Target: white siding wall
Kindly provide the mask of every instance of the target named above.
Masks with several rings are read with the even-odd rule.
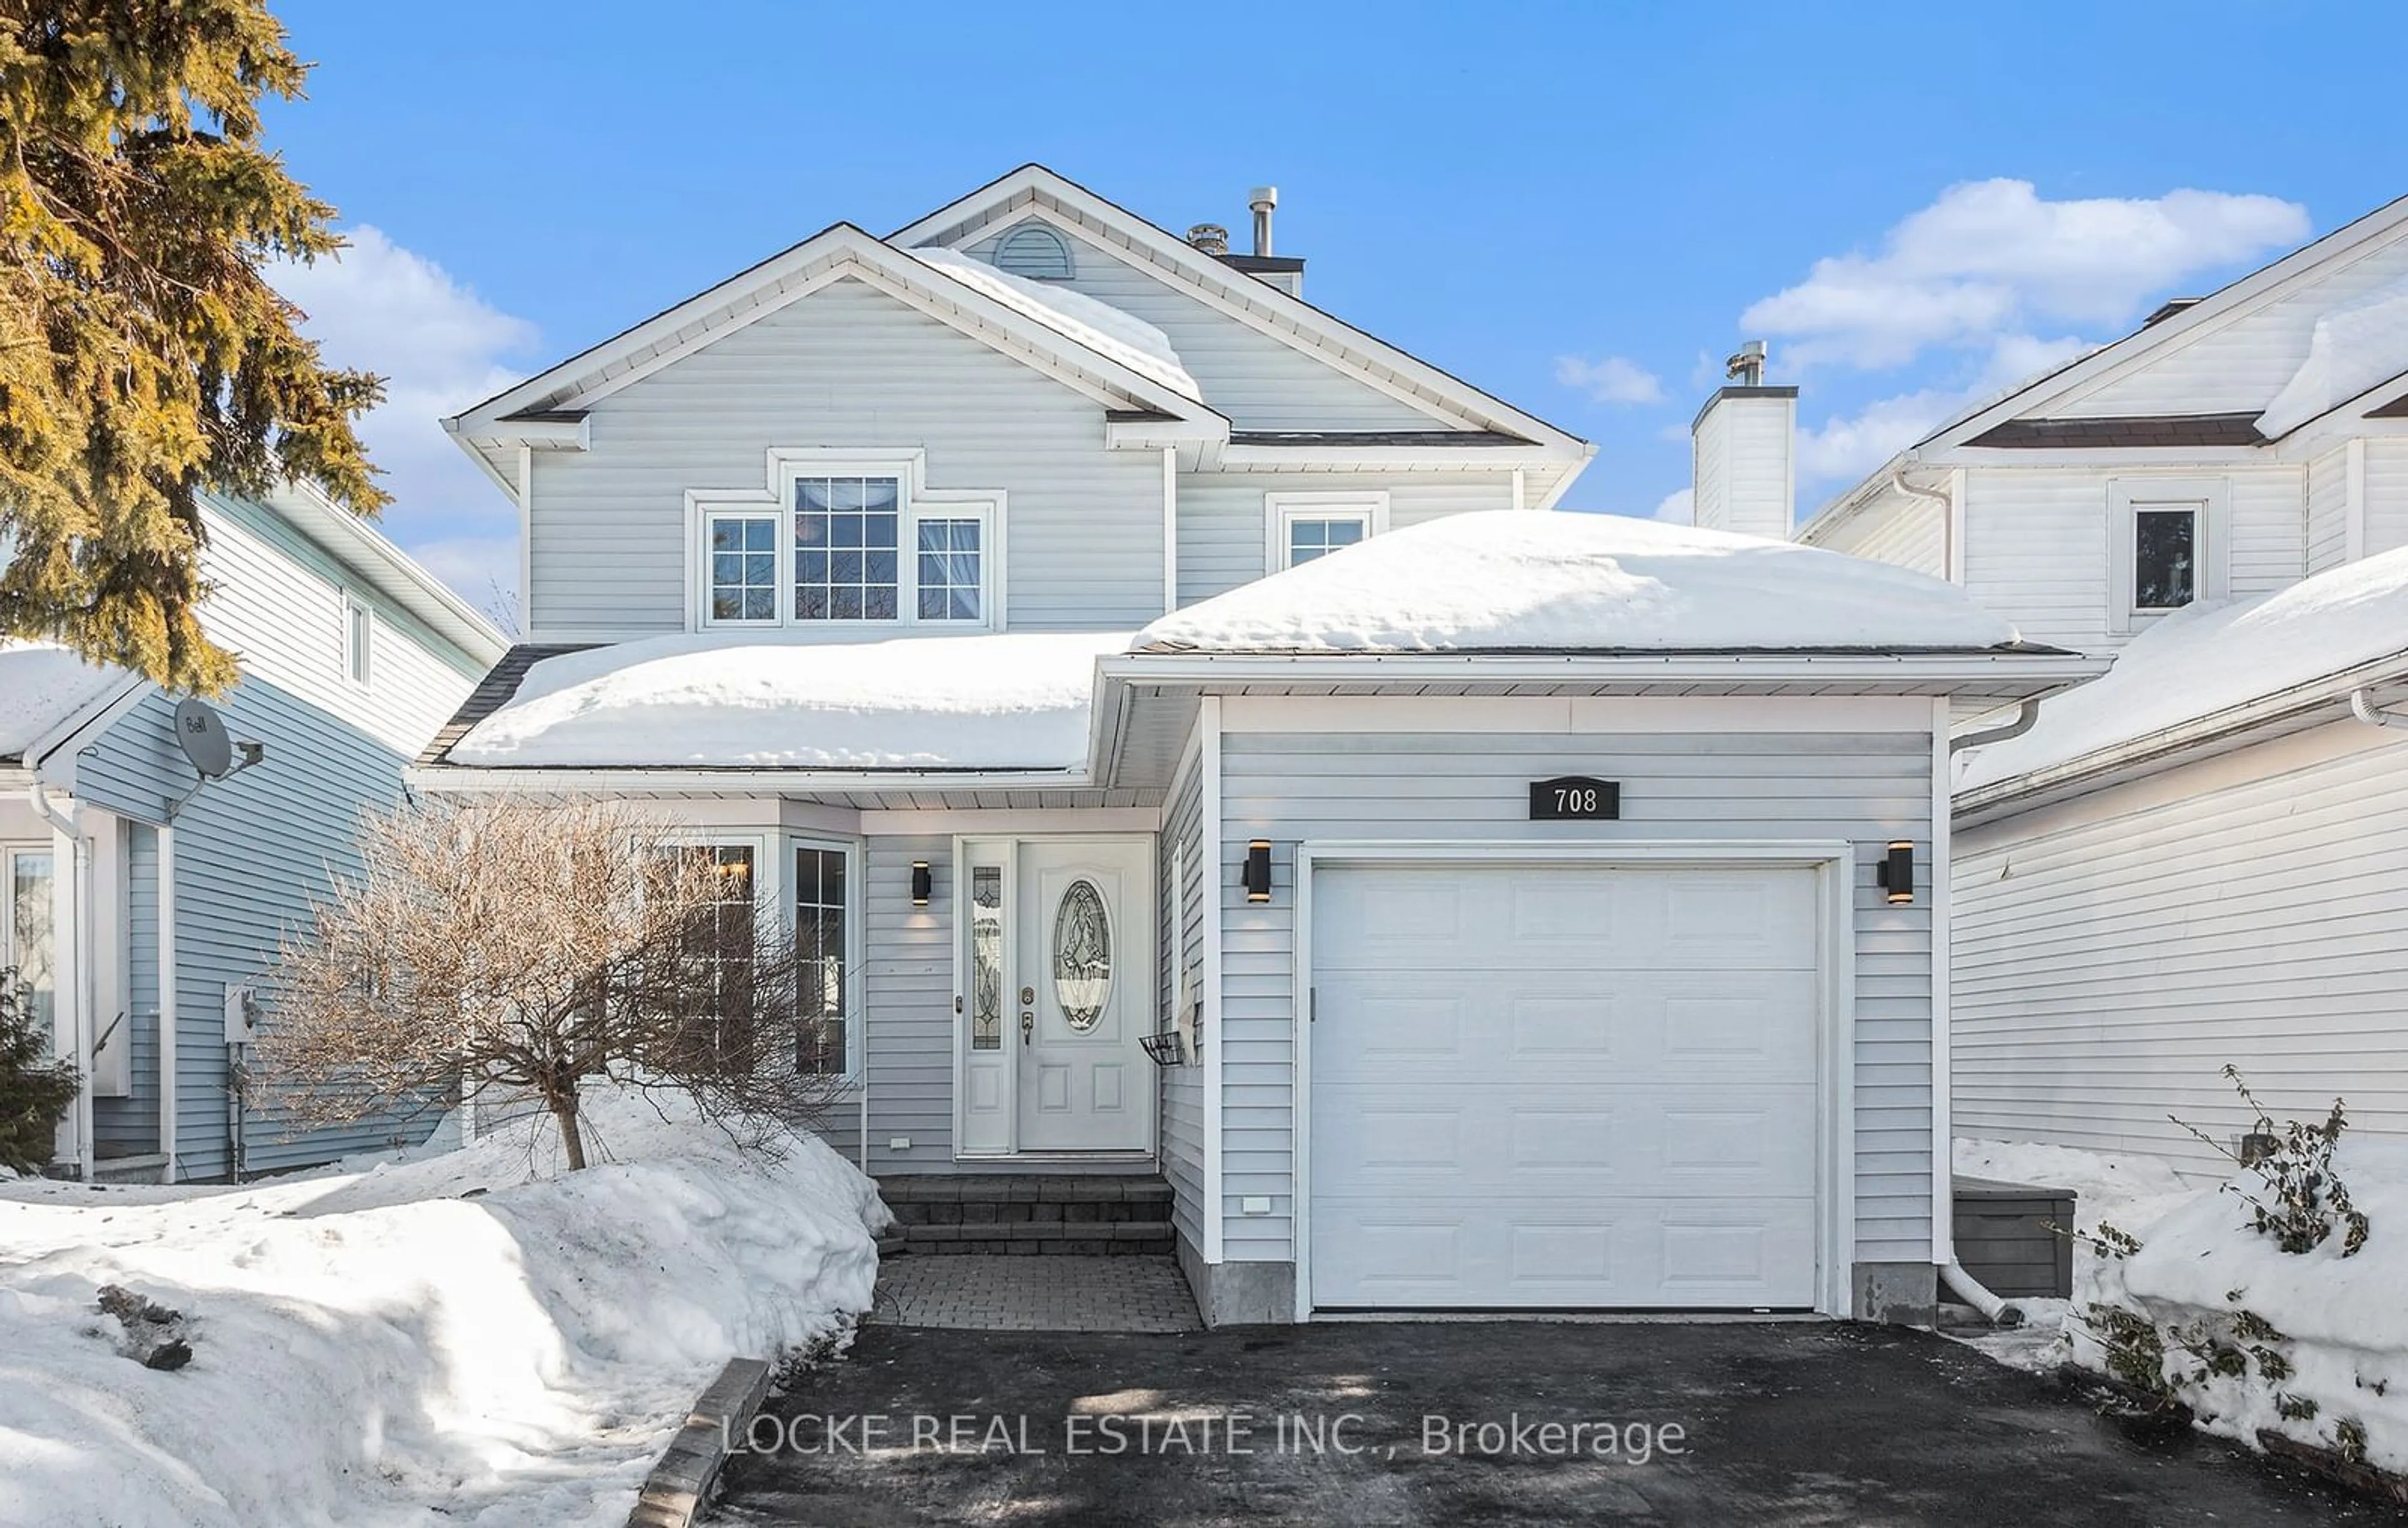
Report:
[[[1940,505],[1928,500],[1891,495],[1883,504],[1861,514],[1818,543],[1828,549],[1905,568],[1941,578],[1947,577],[1946,514]]]
[[[529,627],[535,639],[620,638],[682,629],[686,620],[686,490],[764,490],[770,447],[925,448],[927,487],[1008,491],[1009,619],[1014,628],[1100,628],[1140,625],[1162,610],[1161,458],[1154,452],[1107,452],[1101,406],[897,301],[848,279],[823,289],[604,398],[591,411],[591,451],[536,453]]]
[[[2109,573],[2109,483],[2144,479],[2149,473],[2115,468],[1974,468],[1966,472],[1965,587],[1978,601],[2016,623],[2027,639],[2097,653],[2119,648],[2129,634],[2111,631]],[[2239,596],[2271,592],[2299,580],[2304,566],[2306,470],[2288,466],[2225,471],[2174,468],[2162,475],[2190,480],[2217,477],[2229,483],[2230,540],[2228,555],[2231,591]]]
[[[213,586],[203,606],[204,626],[213,640],[239,656],[245,675],[279,687],[290,697],[362,731],[403,756],[414,756],[451,716],[481,674],[474,664],[408,613],[367,587],[272,516],[248,506],[211,500],[205,514],[209,539],[202,555],[202,572]],[[371,684],[364,690],[347,679],[344,596],[347,590],[372,610]]]
[[[1512,501],[1512,473],[1359,473],[1316,472],[1182,475],[1177,484],[1179,599],[1183,606],[1264,576],[1266,569],[1266,497],[1271,493],[1385,490],[1389,497],[1392,530],[1459,512],[1511,509]]]
[[[2024,816],[1958,831],[1956,841],[1953,1061],[1956,1134],[2043,1142],[2099,1151],[2151,1151],[2200,1173],[2221,1172],[2216,1157],[2167,1117],[2172,1113],[2229,1142],[2248,1121],[2219,1069],[2236,1063],[2277,1117],[2319,1117],[2337,1095],[2347,1100],[2353,1130],[2408,1134],[2408,743],[2400,734],[2342,723]]]
[[[1797,399],[1788,396],[1717,398],[1698,424],[1693,441],[1694,519],[1697,526],[1784,540],[1792,535],[1794,513],[1793,448]]]
[[[1175,1019],[1182,972],[1199,991],[1203,951],[1202,898],[1208,891],[1201,816],[1202,771],[1199,760],[1166,804],[1162,830],[1156,842],[1159,857],[1157,880],[1162,906],[1159,1014]],[[1173,1218],[1177,1231],[1199,1255],[1205,1246],[1203,1065],[1194,1063],[1162,1070],[1159,1163],[1174,1191]],[[1184,866],[1184,893],[1173,878],[1175,869]],[[1217,1037],[1206,1035],[1205,1045],[1217,1044]]]
[[[2171,352],[2154,357],[2128,375],[2057,401],[2048,411],[2057,417],[2111,416],[2257,411],[2272,399],[2306,358],[2315,320],[2332,308],[2408,274],[2408,232],[2395,232],[2391,243],[2317,281],[2295,285],[2275,301]]]
[[[2305,496],[2305,570],[2312,575],[2339,565],[2347,558],[2348,478],[2347,447],[2338,446],[2315,457],[2308,465]]]
[[[866,1013],[870,1120],[868,1167],[872,1173],[953,1170],[953,1043],[952,942],[955,903],[950,836],[876,836],[867,841],[867,884],[862,896],[865,937],[861,996]],[[830,1138],[850,1159],[858,1161],[858,1106],[849,1100],[838,1111]],[[929,906],[914,907],[910,901],[910,865],[923,859],[937,867]],[[908,1135],[909,1150],[890,1150],[891,1140]]]
[[[1228,417],[1237,429],[1417,429],[1470,427],[1463,421],[1436,415],[1398,399],[1283,340],[1251,328],[1078,235],[1063,232],[1070,246],[1074,273],[1068,285],[1161,328],[1210,404]],[[991,261],[994,246],[1010,229],[968,246],[967,253]]]
[[[1622,781],[1624,822],[1613,831],[1624,837],[1846,839],[1858,843],[1856,1087],[1857,1260],[1919,1262],[1930,1258],[1930,929],[1928,903],[1892,909],[1874,887],[1872,863],[1881,844],[1896,836],[1928,844],[1931,751],[1928,735],[1570,735],[1231,732],[1225,741],[1223,845],[1211,890],[1223,903],[1224,1228],[1228,1261],[1293,1261],[1293,850],[1299,840],[1447,837],[1555,842],[1596,836],[1593,827],[1527,822],[1525,782],[1565,773],[1594,773]],[[1239,887],[1240,858],[1254,836],[1274,841],[1274,900],[1249,905]],[[1271,1216],[1241,1215],[1244,1196],[1269,1196]]]
[[[2408,440],[2395,438],[2370,438],[2364,443],[2366,552],[2369,555],[2408,546]]]

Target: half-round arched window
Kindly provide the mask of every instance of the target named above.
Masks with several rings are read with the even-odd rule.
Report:
[[[1006,233],[997,244],[994,263],[998,269],[1022,277],[1041,280],[1068,280],[1073,275],[1068,241],[1054,230],[1039,223],[1026,223]]]

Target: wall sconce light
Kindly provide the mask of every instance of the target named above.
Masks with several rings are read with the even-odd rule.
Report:
[[[914,861],[911,866],[910,895],[911,903],[915,906],[927,906],[931,897],[933,878],[930,865],[925,861]]]
[[[1893,841],[1888,845],[1885,857],[1876,867],[1876,884],[1885,891],[1887,901],[1894,905],[1909,904],[1914,901],[1914,882],[1913,843],[1906,841]]]
[[[1271,843],[1267,840],[1258,839],[1250,842],[1243,865],[1242,883],[1249,903],[1266,903],[1271,900]]]

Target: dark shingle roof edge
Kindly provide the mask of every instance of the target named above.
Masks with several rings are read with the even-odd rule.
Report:
[[[1966,442],[1969,446],[2005,449],[2042,449],[2074,447],[2140,448],[2154,447],[2253,446],[2267,443],[2257,425],[2258,415],[2255,411],[2190,415],[2113,416],[2008,420]]]
[[[477,685],[448,722],[435,735],[414,762],[420,767],[446,765],[450,749],[478,724],[512,699],[531,667],[544,659],[603,645],[598,643],[520,643],[514,644]]]

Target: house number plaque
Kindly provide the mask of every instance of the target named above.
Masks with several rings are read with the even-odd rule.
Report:
[[[1529,783],[1529,820],[1619,820],[1619,783],[1583,776],[1569,776]]]

